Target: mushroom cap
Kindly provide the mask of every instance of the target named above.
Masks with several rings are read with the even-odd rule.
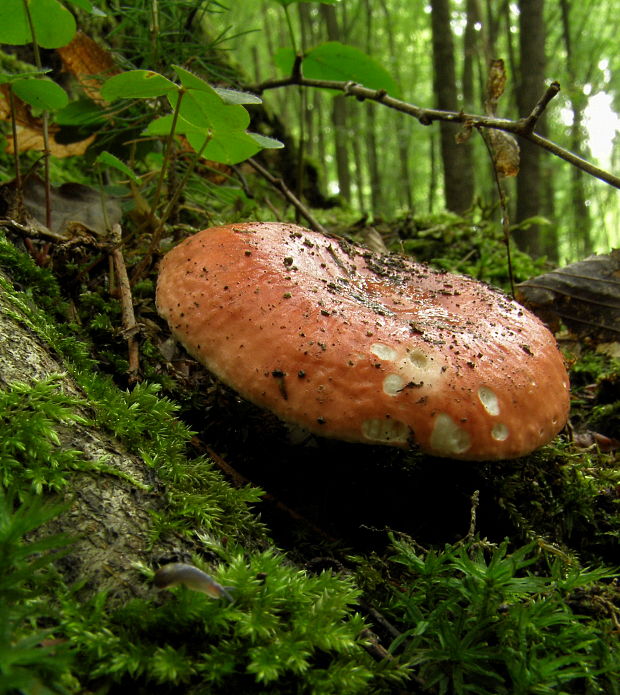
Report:
[[[553,336],[536,317],[501,292],[470,278],[438,271],[397,255],[381,256],[341,239],[331,238],[291,224],[254,222],[209,228],[183,241],[162,258],[157,288],[157,309],[189,353],[245,398],[314,433],[347,441],[419,448],[434,455],[458,459],[487,460],[521,457],[551,440],[565,424],[569,407],[568,375]]]

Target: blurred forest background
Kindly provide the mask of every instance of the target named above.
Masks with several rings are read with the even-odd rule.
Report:
[[[361,48],[388,70],[396,85],[396,96],[415,105],[484,114],[488,67],[491,59],[503,58],[508,72],[507,92],[500,101],[498,115],[512,119],[527,116],[552,80],[560,82],[561,91],[537,126],[537,132],[604,168],[618,169],[619,146],[620,75],[617,46],[620,19],[614,2],[559,0],[434,0],[426,3],[403,0],[358,0],[327,5],[301,3],[290,8],[289,17],[301,51],[327,40],[336,40]],[[448,209],[460,213],[474,206],[487,210],[497,199],[488,153],[480,136],[458,145],[453,141],[459,126],[444,124],[424,128],[407,116],[371,103],[358,104],[344,97],[289,88],[265,96],[302,142],[308,154],[319,162],[327,187],[354,208],[385,219],[408,212],[417,215]],[[534,217],[545,217],[546,223],[528,225],[514,235],[521,248],[563,263],[618,245],[619,213],[617,191],[528,143],[521,142],[521,172],[508,186],[512,222],[519,223]],[[222,29],[230,19],[230,39],[222,42],[256,82],[278,74],[272,60],[281,48],[290,45],[290,25],[275,2],[235,2],[212,23]],[[242,27],[244,34],[231,36]]]
[[[618,308],[619,220],[620,97],[619,12],[614,0],[327,0],[0,0],[0,634],[0,695],[105,693],[327,695],[598,693],[620,695],[620,587],[617,570],[620,523]],[[445,270],[462,272],[506,289],[559,265],[546,304],[571,375],[571,421],[554,441],[520,460],[469,463],[393,448],[342,442],[299,434],[223,385],[176,343],[155,305],[158,262],[166,251],[202,228],[251,220],[295,222],[385,251],[404,252]],[[225,588],[217,600],[182,586],[155,592],[155,570],[181,561],[206,570]],[[491,163],[489,142],[508,156],[505,177]],[[547,139],[545,148],[531,143],[526,123]],[[568,272],[564,265],[594,253],[602,255]],[[554,150],[584,158],[579,167],[554,154]],[[507,231],[512,237],[512,266],[507,263]]]

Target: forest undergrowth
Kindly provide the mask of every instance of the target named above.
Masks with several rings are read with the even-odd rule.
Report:
[[[522,459],[492,462],[451,461],[412,451],[334,441],[303,433],[237,396],[176,344],[154,304],[158,262],[167,249],[206,226],[250,220],[300,220],[374,249],[410,255],[441,270],[463,273],[504,289],[551,269],[546,258],[533,259],[513,246],[509,271],[506,228],[496,221],[506,210],[478,201],[465,215],[404,213],[388,220],[359,215],[340,199],[325,194],[320,165],[302,155],[279,118],[243,89],[247,79],[204,30],[198,52],[193,41],[155,43],[140,8],[111,23],[110,41],[125,52],[107,85],[85,81],[73,71],[70,104],[41,66],[36,38],[26,21],[9,37],[20,50],[2,52],[8,111],[4,137],[19,151],[12,127],[25,114],[41,138],[49,115],[57,146],[93,139],[80,155],[50,159],[32,151],[0,155],[1,172],[12,172],[0,189],[0,307],[6,346],[22,334],[44,348],[56,371],[0,381],[0,694],[157,692],[164,694],[282,693],[397,695],[403,693],[506,695],[620,693],[620,582],[619,361],[592,339],[561,328],[556,335],[571,373],[571,421],[554,441]],[[104,566],[92,575],[75,549],[94,529],[70,525],[85,481],[93,481],[102,498],[121,487],[133,505],[140,538],[128,567]],[[187,562],[208,573],[225,591],[215,598],[183,586],[157,592],[153,580],[160,565]],[[53,0],[44,55],[55,66],[55,51],[73,30],[63,5]],[[111,455],[91,456],[87,446],[70,446],[76,432],[98,435],[133,464],[122,469]],[[185,3],[162,2],[162,21],[184,21]],[[65,227],[54,229],[45,196],[51,194],[55,214],[71,205]],[[122,532],[106,528],[106,548],[114,548]],[[85,27],[97,28],[97,17],[76,13]],[[513,225],[509,231],[518,237],[526,226]],[[164,45],[174,62],[161,59]],[[90,2],[73,3],[86,12]]]

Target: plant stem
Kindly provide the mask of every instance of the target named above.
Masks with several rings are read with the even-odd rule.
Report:
[[[47,110],[43,110],[42,121],[44,148],[44,175],[46,218],[46,225],[50,231],[52,227],[51,212],[51,189],[49,167],[50,148],[49,145],[49,115]],[[39,48],[36,38],[34,25],[27,0],[23,0],[23,5],[32,37],[33,51],[35,60],[35,64],[40,72],[42,69],[42,63]]]
[[[153,215],[156,215],[157,209],[160,199],[166,172],[171,159],[171,155],[181,103],[186,90],[179,89],[177,102],[173,114],[173,118],[170,130],[167,137],[165,152],[161,168],[153,201],[151,208]]]

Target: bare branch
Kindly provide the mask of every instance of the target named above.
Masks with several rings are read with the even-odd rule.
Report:
[[[313,229],[322,233],[328,236],[327,230],[323,227],[290,189],[288,189],[283,181],[273,176],[269,171],[253,158],[246,160],[255,170],[273,186],[279,190],[285,199],[293,205],[300,215],[304,217]]]
[[[435,121],[442,121],[467,124],[473,127],[495,129],[512,133],[550,152],[589,174],[615,187],[620,189],[620,177],[598,167],[547,139],[533,132],[533,128],[551,99],[559,92],[560,86],[557,82],[552,83],[528,116],[516,121],[480,115],[423,108],[390,96],[383,90],[375,90],[353,82],[308,79],[299,74],[294,74],[286,79],[265,81],[252,89],[259,94],[267,90],[295,85],[339,91],[349,96],[353,96],[359,100],[370,100],[379,102],[388,107],[407,114],[415,118],[423,125],[429,125]]]

